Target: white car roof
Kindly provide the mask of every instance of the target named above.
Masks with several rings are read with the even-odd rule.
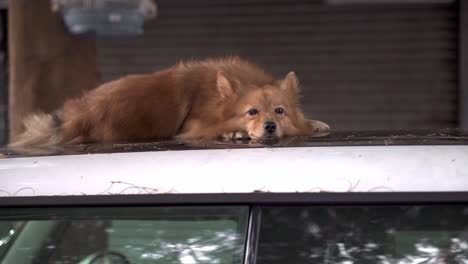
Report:
[[[26,157],[0,159],[0,196],[29,196],[139,194],[182,193],[237,193],[270,192],[277,193],[350,192],[435,192],[468,191],[468,145],[415,145],[385,146],[337,146],[277,147],[234,149],[214,149],[155,151]]]

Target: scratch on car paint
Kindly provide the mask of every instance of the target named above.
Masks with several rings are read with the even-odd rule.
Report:
[[[389,191],[393,192],[396,191],[391,188],[386,186],[376,186],[378,187],[374,187],[368,190],[368,192],[371,192],[379,190],[382,191]]]
[[[99,193],[98,194],[98,195],[107,194],[124,194],[128,192],[129,191],[133,191],[129,193],[136,194],[154,194],[171,193],[175,193],[176,191],[172,189],[171,189],[167,191],[163,191],[157,188],[143,186],[139,186],[135,184],[127,182],[119,181],[111,181],[110,186],[105,190]],[[120,188],[124,188],[119,191],[112,191],[110,190],[116,188],[121,187],[116,185],[118,185],[124,185]]]
[[[361,182],[361,180],[359,179],[353,184],[351,180],[345,178],[344,180],[346,180],[349,184],[349,186],[346,192],[358,192],[360,191],[356,190],[359,185]],[[371,192],[379,190],[384,191],[389,191],[393,192],[394,190],[391,188],[387,186],[382,186],[384,185],[380,186],[373,187],[363,192]],[[334,191],[325,189],[321,187],[315,187],[305,191],[308,192],[336,192]]]
[[[20,189],[13,193],[13,194],[5,190],[0,190],[1,193],[4,193],[8,195],[6,196],[12,196],[10,197],[16,196],[22,192],[22,191],[29,190],[32,192],[32,196],[35,196],[35,190],[33,188],[29,187],[24,187]],[[22,196],[24,196],[23,194]]]

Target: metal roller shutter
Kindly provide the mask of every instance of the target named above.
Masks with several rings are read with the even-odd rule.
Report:
[[[260,64],[278,77],[283,76],[292,69],[298,74],[302,85],[304,108],[308,116],[328,122],[337,130],[355,130],[413,128],[445,128],[455,126],[457,113],[457,36],[458,10],[457,3],[381,4],[331,5],[324,1],[312,0],[201,0],[197,1],[181,0],[158,0],[159,16],[146,25],[144,35],[136,39],[122,40],[98,40],[99,60],[104,82],[127,74],[155,71],[171,65],[180,59],[191,58],[201,58],[234,54],[248,58]]]

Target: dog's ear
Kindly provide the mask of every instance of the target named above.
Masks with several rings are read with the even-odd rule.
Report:
[[[234,88],[229,81],[220,70],[219,72],[218,70],[216,79],[217,77],[216,83],[218,91],[222,99],[225,99],[233,95],[235,91]]]
[[[281,82],[280,84],[280,88],[286,91],[290,91],[295,93],[299,93],[299,81],[296,75],[293,71],[290,71],[286,76]]]

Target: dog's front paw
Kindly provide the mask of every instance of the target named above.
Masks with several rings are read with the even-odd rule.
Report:
[[[227,132],[222,134],[221,137],[224,141],[238,140],[247,139],[249,138],[248,133],[243,131],[237,131],[233,132]]]
[[[308,120],[309,125],[312,129],[313,134],[314,133],[321,132],[329,132],[330,130],[330,126],[327,124],[321,121],[315,120]]]

